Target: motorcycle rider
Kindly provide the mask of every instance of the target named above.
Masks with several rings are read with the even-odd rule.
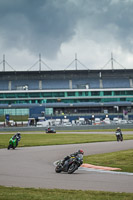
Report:
[[[62,163],[62,167],[64,165],[65,161],[69,160],[71,157],[79,157],[82,161],[83,159],[83,157],[84,151],[82,149],[78,150],[78,151],[71,154],[69,155],[71,156],[67,156],[63,159]]]
[[[48,127],[48,131],[52,130],[51,129],[49,125]]]
[[[116,133],[120,133],[121,138],[123,138],[123,135],[121,130],[119,126],[118,128],[117,126]]]
[[[118,128],[117,126],[116,133],[119,132],[122,137],[122,132],[119,126]]]
[[[18,146],[18,141],[22,140],[21,139],[21,135],[20,132],[18,132],[12,137],[14,141],[15,137],[16,139],[16,146]]]

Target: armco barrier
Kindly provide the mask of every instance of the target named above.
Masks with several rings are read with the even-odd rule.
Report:
[[[81,130],[96,130],[96,131],[100,129],[113,129],[115,130],[118,126],[122,129],[133,129],[133,124],[118,124],[120,125],[114,124],[116,125],[90,125],[74,126],[56,126],[52,127],[57,131],[61,131],[62,130],[66,131],[66,130],[70,131]],[[0,128],[0,132],[19,132],[17,131],[21,132],[26,131],[32,132],[30,131],[45,131],[46,127],[41,127],[29,126],[27,127],[2,127]]]

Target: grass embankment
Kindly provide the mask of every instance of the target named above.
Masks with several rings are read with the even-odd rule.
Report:
[[[133,194],[127,193],[122,193],[104,192],[92,191],[70,190],[52,189],[42,189],[24,188],[18,188],[14,187],[14,188],[0,186],[0,200],[13,200],[11,199],[18,200],[68,200],[72,199],[73,200],[104,200],[102,199],[109,200],[132,200],[133,198]]]
[[[86,143],[97,142],[116,141],[116,138],[114,134],[21,134],[22,136],[22,138],[19,144],[19,147],[42,146],[51,145],[70,144]],[[7,148],[9,140],[11,136],[11,134],[1,134],[0,137],[0,148]],[[133,139],[133,135],[124,135],[124,140],[128,140]]]

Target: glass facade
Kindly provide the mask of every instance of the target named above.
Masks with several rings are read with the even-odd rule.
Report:
[[[72,113],[79,112],[83,113],[94,112],[104,112],[105,109],[111,112],[116,112],[115,105],[119,106],[119,111],[123,112],[123,109],[127,109],[129,105],[131,108],[131,112],[133,112],[133,69],[107,70],[83,70],[65,70],[53,71],[49,70],[41,71],[35,71],[5,72],[1,72],[0,79],[0,115],[10,114],[15,115],[26,115],[32,107],[37,106],[37,107],[42,106],[48,108],[47,113],[56,113],[56,111],[66,113],[70,112]]]
[[[0,115],[4,115],[8,114],[11,115],[19,115],[17,116],[24,115],[29,115],[29,109],[0,109]]]
[[[113,91],[108,90],[108,91],[101,90],[97,91],[93,90],[89,91],[66,91],[62,92],[60,91],[56,91],[52,90],[54,91],[34,92],[23,92],[1,93],[0,96],[0,104],[15,104],[40,103],[46,103],[62,102],[69,103],[88,102],[101,102],[128,101],[133,101],[133,90],[123,90]]]

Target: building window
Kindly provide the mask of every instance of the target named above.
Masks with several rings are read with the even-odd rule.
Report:
[[[69,92],[68,91],[67,96],[75,96],[75,92]]]
[[[126,91],[126,95],[133,95],[133,91]]]
[[[91,94],[91,96],[100,96],[100,91],[92,91]]]
[[[53,97],[64,97],[64,92],[54,92],[53,95]]]
[[[125,95],[125,91],[114,91],[114,95]]]
[[[52,92],[45,92],[47,93],[43,93],[43,97],[52,97]]]
[[[109,96],[113,94],[112,93],[111,91],[104,91],[104,96],[108,96],[109,94]]]
[[[82,96],[84,94],[82,92],[78,92],[79,96]]]
[[[88,92],[85,92],[85,96],[88,96]]]

